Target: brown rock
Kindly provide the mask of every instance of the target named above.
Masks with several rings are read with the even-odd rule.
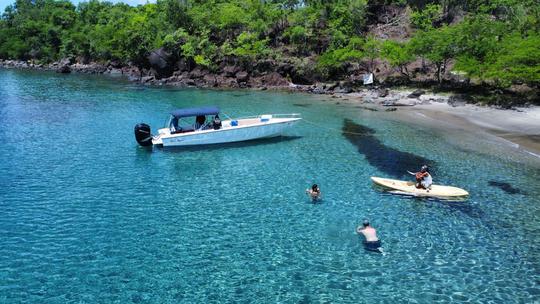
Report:
[[[218,84],[214,75],[210,74],[205,74],[207,75],[204,75],[203,79],[206,83],[207,85],[212,87],[216,87]]]
[[[189,77],[195,79],[201,78],[205,76],[204,75],[208,74],[207,72],[202,70],[198,67],[197,67],[189,73]]]
[[[155,78],[154,76],[144,76],[146,77],[142,77],[141,80],[142,83],[147,83],[152,81],[156,79]]]
[[[277,72],[273,72],[261,77],[262,78],[262,82],[267,86],[288,86],[289,82],[282,76],[278,73]]]
[[[228,77],[232,77],[236,75],[240,70],[241,69],[237,66],[225,66],[223,69],[224,74]]]
[[[242,82],[247,82],[247,81],[249,77],[248,73],[244,71],[243,71],[236,73],[236,78],[239,83]]]
[[[407,96],[409,98],[418,98],[422,95],[425,94],[425,91],[420,89],[417,89]]]
[[[59,67],[56,71],[58,73],[62,73],[64,74],[71,73],[71,69],[69,65],[63,65]]]

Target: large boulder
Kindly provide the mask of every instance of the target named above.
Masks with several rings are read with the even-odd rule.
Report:
[[[211,74],[208,74],[204,75],[203,79],[207,85],[208,86],[212,87],[216,87],[218,84],[215,75]]]
[[[56,71],[58,73],[71,73],[71,69],[70,65],[74,63],[74,58],[72,57],[68,57],[60,60],[56,65],[57,66]]]
[[[150,68],[154,71],[156,78],[160,79],[170,77],[174,71],[174,62],[176,61],[173,55],[165,50],[164,48],[161,48],[151,51],[147,58]]]
[[[417,89],[407,96],[409,98],[418,98],[422,95],[425,94],[425,91],[420,89]]]
[[[289,81],[282,76],[278,73],[277,72],[273,72],[268,74],[261,77],[262,78],[262,82],[265,86],[269,86],[280,87],[289,86]]]
[[[448,102],[447,103],[453,107],[463,106],[466,105],[467,101],[467,96],[465,95],[459,94],[457,95],[453,95],[448,98]]]
[[[66,74],[71,73],[71,69],[69,65],[62,65],[57,69],[56,70],[57,73],[61,73]]]

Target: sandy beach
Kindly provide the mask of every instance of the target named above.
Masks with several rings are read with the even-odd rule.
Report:
[[[492,107],[467,104],[460,104],[456,107],[449,104],[449,96],[427,93],[417,98],[406,97],[413,91],[392,91],[386,96],[381,98],[371,91],[365,92],[348,94],[340,97],[345,99],[363,103],[364,105],[382,110],[395,108],[395,118],[412,123],[443,129],[459,129],[470,132],[482,132],[492,135],[497,139],[513,148],[536,157],[540,159],[540,107],[535,106],[523,108],[507,109],[500,109]]]
[[[453,107],[444,103],[433,103],[429,104],[423,104],[412,107],[404,107],[399,110],[404,116],[416,121],[423,120],[447,127],[461,128],[468,130],[475,129],[478,131],[483,131],[508,141],[515,148],[524,150],[530,154],[536,155],[540,158],[540,107],[524,108],[516,110],[504,110],[486,107],[471,105],[466,105],[458,107]]]

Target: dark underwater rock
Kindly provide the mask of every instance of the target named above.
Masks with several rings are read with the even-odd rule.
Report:
[[[498,188],[509,194],[526,194],[526,193],[519,189],[514,187],[509,183],[500,181],[490,180],[488,183],[490,186]]]
[[[432,170],[436,167],[434,161],[412,153],[401,151],[395,148],[386,145],[375,136],[375,130],[365,126],[354,123],[352,120],[346,119],[343,121],[342,134],[346,139],[357,147],[359,153],[364,155],[369,164],[375,167],[387,175],[393,177],[398,178],[409,177],[407,171],[414,171],[426,163]]]

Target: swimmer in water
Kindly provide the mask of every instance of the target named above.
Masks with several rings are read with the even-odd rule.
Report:
[[[317,201],[321,199],[321,191],[317,184],[313,184],[311,188],[312,189],[306,189],[306,193],[310,196],[313,201],[313,202]]]
[[[366,218],[366,220],[364,220],[362,226],[358,226],[356,230],[357,233],[363,235],[365,239],[363,243],[365,247],[366,250],[378,252],[383,253],[381,242],[377,236],[376,230],[372,227],[371,227],[369,222]]]

